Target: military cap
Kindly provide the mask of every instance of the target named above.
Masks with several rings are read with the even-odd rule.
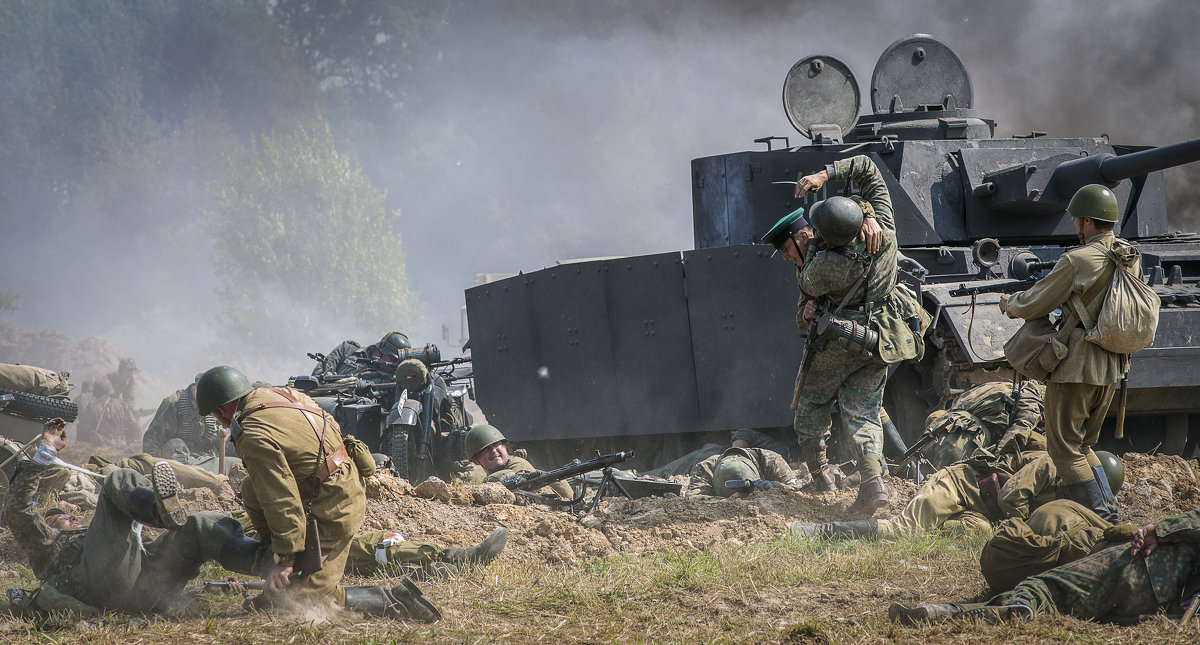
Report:
[[[778,220],[761,238],[761,243],[773,245],[777,250],[781,247],[786,239],[810,224],[804,216],[805,209],[801,207]]]

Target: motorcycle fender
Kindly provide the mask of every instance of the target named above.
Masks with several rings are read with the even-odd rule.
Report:
[[[407,399],[402,405],[392,409],[389,413],[388,426],[398,425],[414,427],[420,425],[420,414],[422,410],[422,406],[420,402],[412,399]]]

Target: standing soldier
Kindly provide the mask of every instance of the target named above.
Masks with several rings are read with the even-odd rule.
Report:
[[[1045,420],[1048,450],[1072,499],[1109,521],[1117,522],[1117,509],[1112,491],[1106,486],[1100,462],[1092,451],[1119,381],[1129,368],[1129,355],[1111,353],[1099,345],[1083,340],[1087,330],[1077,327],[1069,334],[1067,355],[1049,376],[1045,396]],[[1011,318],[1038,319],[1061,307],[1065,318],[1073,315],[1076,320],[1096,320],[1105,299],[1103,295],[1114,274],[1115,264],[1106,258],[1116,242],[1113,230],[1118,217],[1118,203],[1112,191],[1101,185],[1093,184],[1081,188],[1072,198],[1066,211],[1072,215],[1081,245],[1063,254],[1048,275],[1024,293],[1001,295],[998,307]],[[1130,271],[1141,277],[1140,261]],[[1076,309],[1080,306],[1086,310],[1086,316]]]
[[[340,586],[352,539],[364,520],[365,494],[355,459],[349,458],[339,425],[303,392],[289,388],[253,388],[244,374],[231,367],[217,366],[204,373],[198,383],[196,395],[199,413],[214,415],[223,426],[228,427],[248,475],[241,485],[242,500],[255,531],[269,541],[276,564],[264,580],[264,598],[273,603],[281,593],[310,600],[323,595],[362,613],[435,622],[441,615],[412,582],[406,579],[393,588]],[[311,554],[314,537],[320,541],[320,567],[299,570]]]
[[[796,265],[802,297],[798,323],[807,324],[821,316],[819,322],[810,326],[808,352],[797,378],[794,427],[803,456],[818,490],[831,490],[835,485],[835,470],[827,462],[826,448],[831,426],[830,405],[837,399],[845,433],[855,438],[861,482],[853,510],[869,515],[888,503],[887,491],[883,483],[882,430],[879,421],[888,364],[920,356],[920,335],[909,325],[923,313],[911,292],[897,286],[896,244],[890,197],[880,171],[868,157],[861,155],[837,161],[820,172],[802,177],[797,184],[797,197],[821,188],[829,179],[854,181],[862,197],[832,197],[812,205],[810,228],[801,208],[780,220],[762,239],[774,245],[786,259]],[[833,335],[842,335],[840,342],[827,342]]]

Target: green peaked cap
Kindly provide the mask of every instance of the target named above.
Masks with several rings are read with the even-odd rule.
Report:
[[[777,249],[781,246],[786,238],[797,231],[809,225],[807,219],[803,217],[805,208],[801,207],[778,220],[762,237],[760,241],[765,244],[771,244]]]

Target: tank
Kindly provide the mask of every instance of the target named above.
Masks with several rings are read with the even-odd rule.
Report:
[[[731,429],[791,427],[789,405],[804,338],[794,322],[797,293],[793,268],[756,240],[782,215],[826,197],[855,192],[855,187],[831,181],[818,193],[795,199],[794,180],[838,159],[867,154],[884,174],[894,206],[902,279],[917,292],[933,318],[923,362],[892,367],[884,403],[905,438],[918,436],[926,414],[976,383],[1013,378],[1001,348],[1021,323],[999,314],[997,294],[950,296],[954,288],[1042,276],[1078,238],[1065,206],[1078,188],[1096,182],[1113,188],[1122,211],[1116,234],[1135,243],[1142,252],[1146,279],[1160,297],[1162,308],[1155,345],[1135,355],[1128,378],[1127,437],[1118,443],[1107,429],[1102,443],[1115,450],[1193,450],[1200,411],[1200,371],[1188,369],[1200,354],[1200,341],[1189,331],[1200,327],[1200,235],[1169,232],[1162,169],[1200,160],[1200,139],[1155,148],[1113,143],[1106,138],[1055,138],[1038,131],[1011,138],[995,138],[996,123],[975,111],[969,74],[951,47],[922,33],[895,41],[880,56],[870,79],[871,114],[861,115],[859,84],[848,66],[831,56],[810,56],[795,63],[784,80],[783,103],[788,121],[812,144],[793,147],[785,136],[757,139],[766,148],[692,160],[694,250],[565,264],[467,289],[466,299],[479,406],[511,438],[558,455],[581,449],[629,445],[632,435],[660,450],[646,459],[660,462]]]

